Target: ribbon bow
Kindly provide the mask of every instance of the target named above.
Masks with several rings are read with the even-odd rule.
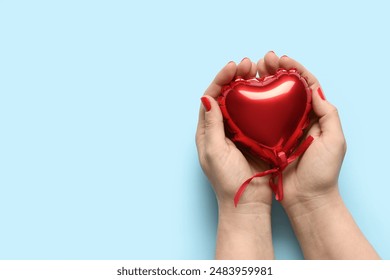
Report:
[[[271,169],[256,174],[251,177],[244,182],[237,191],[235,195],[234,200],[235,207],[237,207],[239,201],[243,193],[249,184],[254,178],[266,176],[272,174],[272,175],[269,181],[269,185],[275,194],[275,198],[279,201],[283,199],[283,172],[286,167],[304,153],[314,140],[313,136],[309,136],[309,137],[305,139],[301,145],[288,157],[286,156],[285,152],[279,152],[277,156],[278,162],[277,166]]]

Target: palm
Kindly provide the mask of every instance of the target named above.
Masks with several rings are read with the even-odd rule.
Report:
[[[236,147],[228,138],[227,143],[229,151],[228,155],[230,155],[232,164],[231,168],[238,171],[238,174],[234,174],[232,178],[236,178],[236,180],[231,180],[236,182],[231,186],[231,191],[235,194],[240,186],[243,182],[254,174],[264,171],[269,168],[264,162],[260,160],[249,154],[245,155],[239,150]],[[268,179],[263,177],[264,178],[256,178],[246,190],[244,194],[240,200],[240,203],[248,203],[260,201],[271,204],[272,200],[272,191],[268,184]]]
[[[317,137],[310,147],[306,151],[296,163],[294,163],[285,170],[284,190],[285,196],[285,203],[288,203],[291,198],[302,197],[311,197],[326,192],[327,188],[333,184],[332,180],[337,177],[339,166],[334,165],[335,159],[330,155],[329,155],[320,137]],[[332,169],[328,167],[332,165]]]
[[[229,138],[225,138],[225,141],[219,145],[217,149],[213,151],[212,160],[208,161],[207,165],[204,169],[204,171],[210,180],[219,198],[230,200],[233,204],[233,199],[237,191],[243,182],[254,174],[265,170],[269,167],[263,162],[250,155],[244,155]],[[240,200],[240,204],[254,203],[261,202],[271,204],[272,200],[272,192],[268,184],[268,178],[258,178],[252,181],[251,185],[247,188]]]

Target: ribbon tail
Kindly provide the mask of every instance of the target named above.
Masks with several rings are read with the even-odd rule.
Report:
[[[308,148],[314,140],[314,139],[310,134],[301,144],[287,160],[287,162],[288,164],[292,162],[304,153]]]
[[[258,173],[254,175],[245,181],[240,187],[237,191],[234,198],[234,204],[236,208],[243,193],[252,180],[257,177],[262,177],[279,171],[278,170],[277,168],[272,168],[274,169],[267,170],[263,172]]]
[[[236,208],[237,206],[239,201],[242,195],[246,188],[249,184],[254,178],[254,176],[252,176],[252,177],[246,180],[240,187],[237,191],[234,198],[234,204]]]
[[[284,200],[283,199],[284,195],[283,190],[283,173],[282,172],[278,173],[277,181],[278,179],[277,186],[277,191],[275,195],[275,199],[278,201]]]
[[[280,201],[282,200],[284,196],[283,191],[283,173],[279,171],[275,173],[274,174],[271,178],[270,177],[269,184],[272,190],[275,195],[275,199],[278,201]]]
[[[277,192],[277,186],[274,182],[275,176],[272,176],[269,181],[269,185],[271,188],[274,194],[278,193]]]

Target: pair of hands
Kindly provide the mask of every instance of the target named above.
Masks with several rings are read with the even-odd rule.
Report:
[[[301,75],[305,77],[312,92],[312,104],[313,112],[312,123],[307,133],[315,139],[302,156],[290,164],[283,172],[284,197],[281,203],[289,217],[305,258],[312,259],[379,259],[379,256],[360,230],[342,200],[338,190],[338,177],[346,149],[346,145],[337,109],[325,99],[317,79],[298,62],[286,56],[278,57],[274,52],[269,52],[256,64],[245,58],[237,65],[230,61],[217,75],[201,99],[203,104],[200,109],[196,140],[200,163],[216,193],[219,209],[219,215],[216,251],[216,259],[274,259],[271,229],[271,213],[272,193],[267,177],[254,178],[245,190],[237,207],[234,206],[233,199],[236,192],[243,182],[254,174],[267,170],[269,166],[254,156],[243,154],[225,134],[222,114],[216,99],[219,95],[222,87],[238,77],[249,78],[259,77],[275,74],[278,68],[288,69],[296,68]]]
[[[220,209],[233,207],[233,198],[240,185],[253,174],[267,170],[269,166],[260,160],[250,155],[243,154],[230,139],[226,138],[224,131],[223,118],[216,99],[220,95],[221,87],[229,83],[237,77],[250,78],[272,75],[280,68],[288,69],[295,68],[305,77],[312,92],[312,105],[316,117],[307,133],[314,137],[314,141],[301,158],[288,166],[284,172],[284,198],[281,203],[287,212],[295,211],[299,214],[301,204],[312,209],[326,202],[328,195],[332,196],[339,192],[337,184],[339,173],[346,150],[346,145],[337,110],[333,105],[326,101],[317,79],[298,62],[286,56],[279,57],[273,52],[269,52],[256,64],[245,58],[237,65],[233,62],[229,62],[217,75],[205,92],[202,101],[204,105],[200,108],[196,139],[200,163],[215,191]],[[268,209],[272,202],[272,191],[268,184],[268,177],[254,179],[244,193],[238,205],[241,211],[249,210],[251,212],[253,208]]]

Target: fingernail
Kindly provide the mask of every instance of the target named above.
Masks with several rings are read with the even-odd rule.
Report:
[[[207,112],[211,110],[211,104],[208,98],[204,96],[202,98],[201,96],[201,101],[206,111]]]
[[[245,60],[245,59],[249,59],[246,57],[244,57],[241,61],[241,62]]]
[[[272,50],[268,52],[273,53],[275,54],[276,53]]]
[[[281,58],[288,58],[288,56],[286,55],[282,55]]]
[[[318,86],[317,91],[318,95],[320,96],[322,100],[326,100],[326,99],[320,86],[319,88]]]
[[[226,64],[234,63],[234,61],[230,61]]]

